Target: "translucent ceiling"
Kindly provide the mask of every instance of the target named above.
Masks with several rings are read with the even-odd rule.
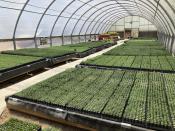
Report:
[[[126,29],[131,29],[135,30],[136,29],[140,31],[141,32],[157,31],[156,27],[150,22],[148,20],[138,16],[128,16],[126,17],[125,17],[119,20],[115,23],[109,28],[109,32],[112,31],[122,32]]]
[[[93,34],[97,34],[105,32],[118,20],[126,16],[134,15],[143,17],[147,19],[154,24],[157,28],[159,32],[163,32],[171,36],[175,34],[175,0],[0,0],[0,39],[8,39],[25,38],[48,37],[57,36],[78,35]]]

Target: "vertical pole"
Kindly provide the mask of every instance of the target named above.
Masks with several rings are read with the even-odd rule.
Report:
[[[123,23],[124,24],[124,28],[123,37],[125,40],[125,17]]]
[[[73,36],[71,34],[70,38],[71,36],[71,44],[73,44]]]
[[[62,44],[63,46],[64,44],[64,36],[61,36]]]
[[[22,14],[25,8],[29,2],[31,0],[27,0],[23,6],[18,16],[17,20],[15,24],[13,35],[13,42],[14,50],[16,50],[16,37],[15,39],[16,35],[16,32],[19,21]]]

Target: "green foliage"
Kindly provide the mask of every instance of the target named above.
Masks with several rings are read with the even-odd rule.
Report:
[[[87,42],[89,43],[84,43],[69,45],[57,46],[46,48],[37,48],[37,49],[35,48],[21,49],[13,51],[5,51],[2,53],[11,54],[24,55],[29,56],[46,57],[60,56],[63,55],[70,53],[78,52],[82,52],[94,47],[96,47],[106,44],[106,42]]]
[[[170,105],[170,114],[173,119],[173,123],[175,123],[174,115],[175,113],[175,100],[174,95],[175,75],[155,73],[144,72],[122,71],[104,70],[84,68],[82,69],[72,69],[64,72],[49,79],[45,81],[35,85],[16,94],[18,96],[35,100],[38,100],[53,104],[60,105],[67,107],[71,107],[82,110],[87,111],[110,115],[122,118],[126,118],[139,121],[156,124],[158,125],[171,126],[171,124],[168,109],[168,105]],[[168,100],[166,97],[166,92],[168,95]]]
[[[67,50],[64,48],[59,48],[51,47],[49,48],[37,48],[37,49],[35,48],[21,49],[14,51],[5,51],[2,53],[11,54],[20,55],[27,56],[31,56],[44,57],[48,57],[57,56],[61,55],[59,56],[66,54],[75,52],[72,50],[73,51]]]
[[[97,57],[93,59],[90,59],[82,63],[89,64],[105,66],[109,66],[126,67],[131,68],[129,67],[136,68],[146,69],[161,70],[175,70],[175,58],[173,58],[170,54],[165,51],[164,47],[160,45],[157,41],[147,40],[131,40],[126,44],[116,48],[108,52],[103,55]]]
[[[41,59],[40,57],[25,56],[13,55],[0,54],[0,70],[3,69],[4,69],[16,66],[30,62]]]
[[[9,121],[1,125],[0,126],[0,131],[38,131],[40,128],[41,127],[35,124],[30,123],[21,121],[13,118],[12,117]]]
[[[148,95],[147,113],[147,117],[146,121],[150,123],[153,123],[161,125],[170,126],[171,126],[170,119],[169,120],[168,103],[166,101],[165,90],[166,86],[164,84],[162,75],[159,73],[150,73],[149,76],[150,81],[149,79]]]
[[[125,44],[119,47],[115,48],[110,51],[104,54],[107,55],[116,55],[114,56],[118,55],[125,56],[123,55],[130,56],[159,56],[170,55],[172,54],[168,53],[162,45],[156,41],[147,40],[143,41],[142,39],[142,41],[136,40],[132,40],[128,42],[126,43],[128,44]]]
[[[101,55],[103,56],[99,56],[93,59],[90,59],[82,63],[87,64],[89,64],[105,66],[111,66],[122,67],[126,67],[131,68],[129,67],[136,68],[146,69],[163,70],[175,70],[175,58],[174,58],[171,56],[117,56]]]

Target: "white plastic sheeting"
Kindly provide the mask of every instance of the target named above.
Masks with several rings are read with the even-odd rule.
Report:
[[[167,35],[173,37],[175,34],[175,0],[0,0],[0,39],[14,39],[14,45],[17,38],[35,38],[34,41],[38,37],[47,37],[51,39],[54,36],[72,36],[76,35],[99,34],[108,31],[111,26],[117,21],[122,18],[128,16],[134,16],[132,15],[140,16],[148,20],[155,25],[158,30],[159,34]],[[82,41],[85,38],[81,38]]]
[[[100,28],[111,26],[112,22],[108,22],[111,20],[114,22],[122,17],[130,15],[138,15],[143,17],[155,24],[157,28],[171,35],[174,33],[175,18],[175,14],[173,9],[175,8],[175,1],[173,0],[137,0],[43,0],[0,0],[0,28],[1,32],[0,35],[0,39],[8,39],[13,38],[14,28],[17,25],[16,31],[15,38],[30,38],[34,37],[37,25],[38,27],[36,37],[49,37],[54,23],[58,16],[60,16],[56,23],[54,27],[52,35],[54,36],[80,35],[94,33],[92,34],[101,33],[107,30]],[[19,21],[16,25],[16,22],[21,10],[25,6],[19,19]],[[39,24],[39,20],[44,12],[45,14],[40,23]],[[24,4],[28,1],[27,5]]]
[[[153,31],[157,31],[156,27],[149,21],[147,19],[137,16],[127,16],[129,17],[125,17],[121,19],[112,25],[110,29],[108,30],[111,31],[117,31],[121,32],[125,30],[125,28],[127,28],[136,29],[136,28],[140,30],[138,31],[146,31],[144,32]]]

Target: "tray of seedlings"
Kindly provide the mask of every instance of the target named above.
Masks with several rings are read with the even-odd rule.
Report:
[[[0,131],[41,131],[41,126],[28,122],[25,122],[14,118],[10,118],[9,120],[1,125],[0,126]]]
[[[44,59],[40,57],[28,56],[13,55],[1,54],[0,55],[0,62],[1,60],[0,67],[0,83],[1,83],[8,80],[24,74],[37,70],[42,69],[49,66],[49,61],[48,59]]]
[[[106,48],[108,48],[114,45],[115,44],[110,43],[98,42],[96,42],[96,45],[93,41],[92,43],[87,44],[89,43],[85,43],[88,45],[86,45],[89,49],[86,50],[81,52],[78,52],[77,55],[78,58],[82,58],[94,53],[95,53],[102,50]]]
[[[111,44],[106,44],[106,42],[102,42],[104,41],[100,42],[96,42],[82,43],[70,45],[57,46],[53,47],[43,48],[33,48],[21,49],[13,51],[5,51],[1,52],[4,54],[19,55],[26,56],[30,56],[41,57],[49,59],[50,61],[51,66],[55,64],[56,64],[70,60],[75,58],[76,57],[84,57],[96,52],[96,48],[105,46],[106,45],[113,45]]]
[[[142,43],[137,43],[137,41],[129,41],[128,44],[125,44],[119,47],[117,47],[110,51],[102,55],[92,59],[90,59],[80,64],[80,67],[87,67],[103,69],[117,69],[145,71],[155,72],[170,73],[175,73],[175,58],[168,54],[162,46],[155,41],[149,41],[148,43],[144,43],[144,41],[140,42]],[[122,51],[126,49],[126,46],[128,51]],[[140,49],[144,49],[144,50],[140,52]],[[133,47],[135,50],[137,51],[133,51]]]
[[[139,127],[144,128],[152,129],[156,130],[167,131],[174,129],[173,124],[175,120],[173,116],[174,110],[173,97],[167,97],[167,93],[168,95],[172,89],[168,90],[165,86],[170,82],[165,83],[164,81],[174,81],[175,74],[168,77],[164,74],[153,72],[143,72],[112,70],[102,70],[96,69],[84,68],[82,69],[74,69],[68,70],[45,81],[28,88],[12,96],[6,97],[6,102],[9,109],[13,109],[15,110],[46,117],[51,118],[56,120],[61,119],[66,121],[77,122],[80,124],[85,124],[92,126],[96,126],[101,123],[105,123],[109,126],[110,125],[122,125],[122,123],[128,124]],[[174,83],[171,82],[171,88],[173,88]],[[96,120],[96,124],[95,124],[91,124],[95,122]],[[166,77],[167,79],[163,78]]]
[[[60,46],[61,47],[57,47],[43,48],[39,48],[37,49],[35,48],[21,49],[13,51],[5,51],[1,52],[4,54],[17,55],[26,56],[41,57],[49,60],[50,67],[51,66],[55,64],[63,62],[76,57],[76,53],[75,53],[74,49],[69,49],[68,47]]]

